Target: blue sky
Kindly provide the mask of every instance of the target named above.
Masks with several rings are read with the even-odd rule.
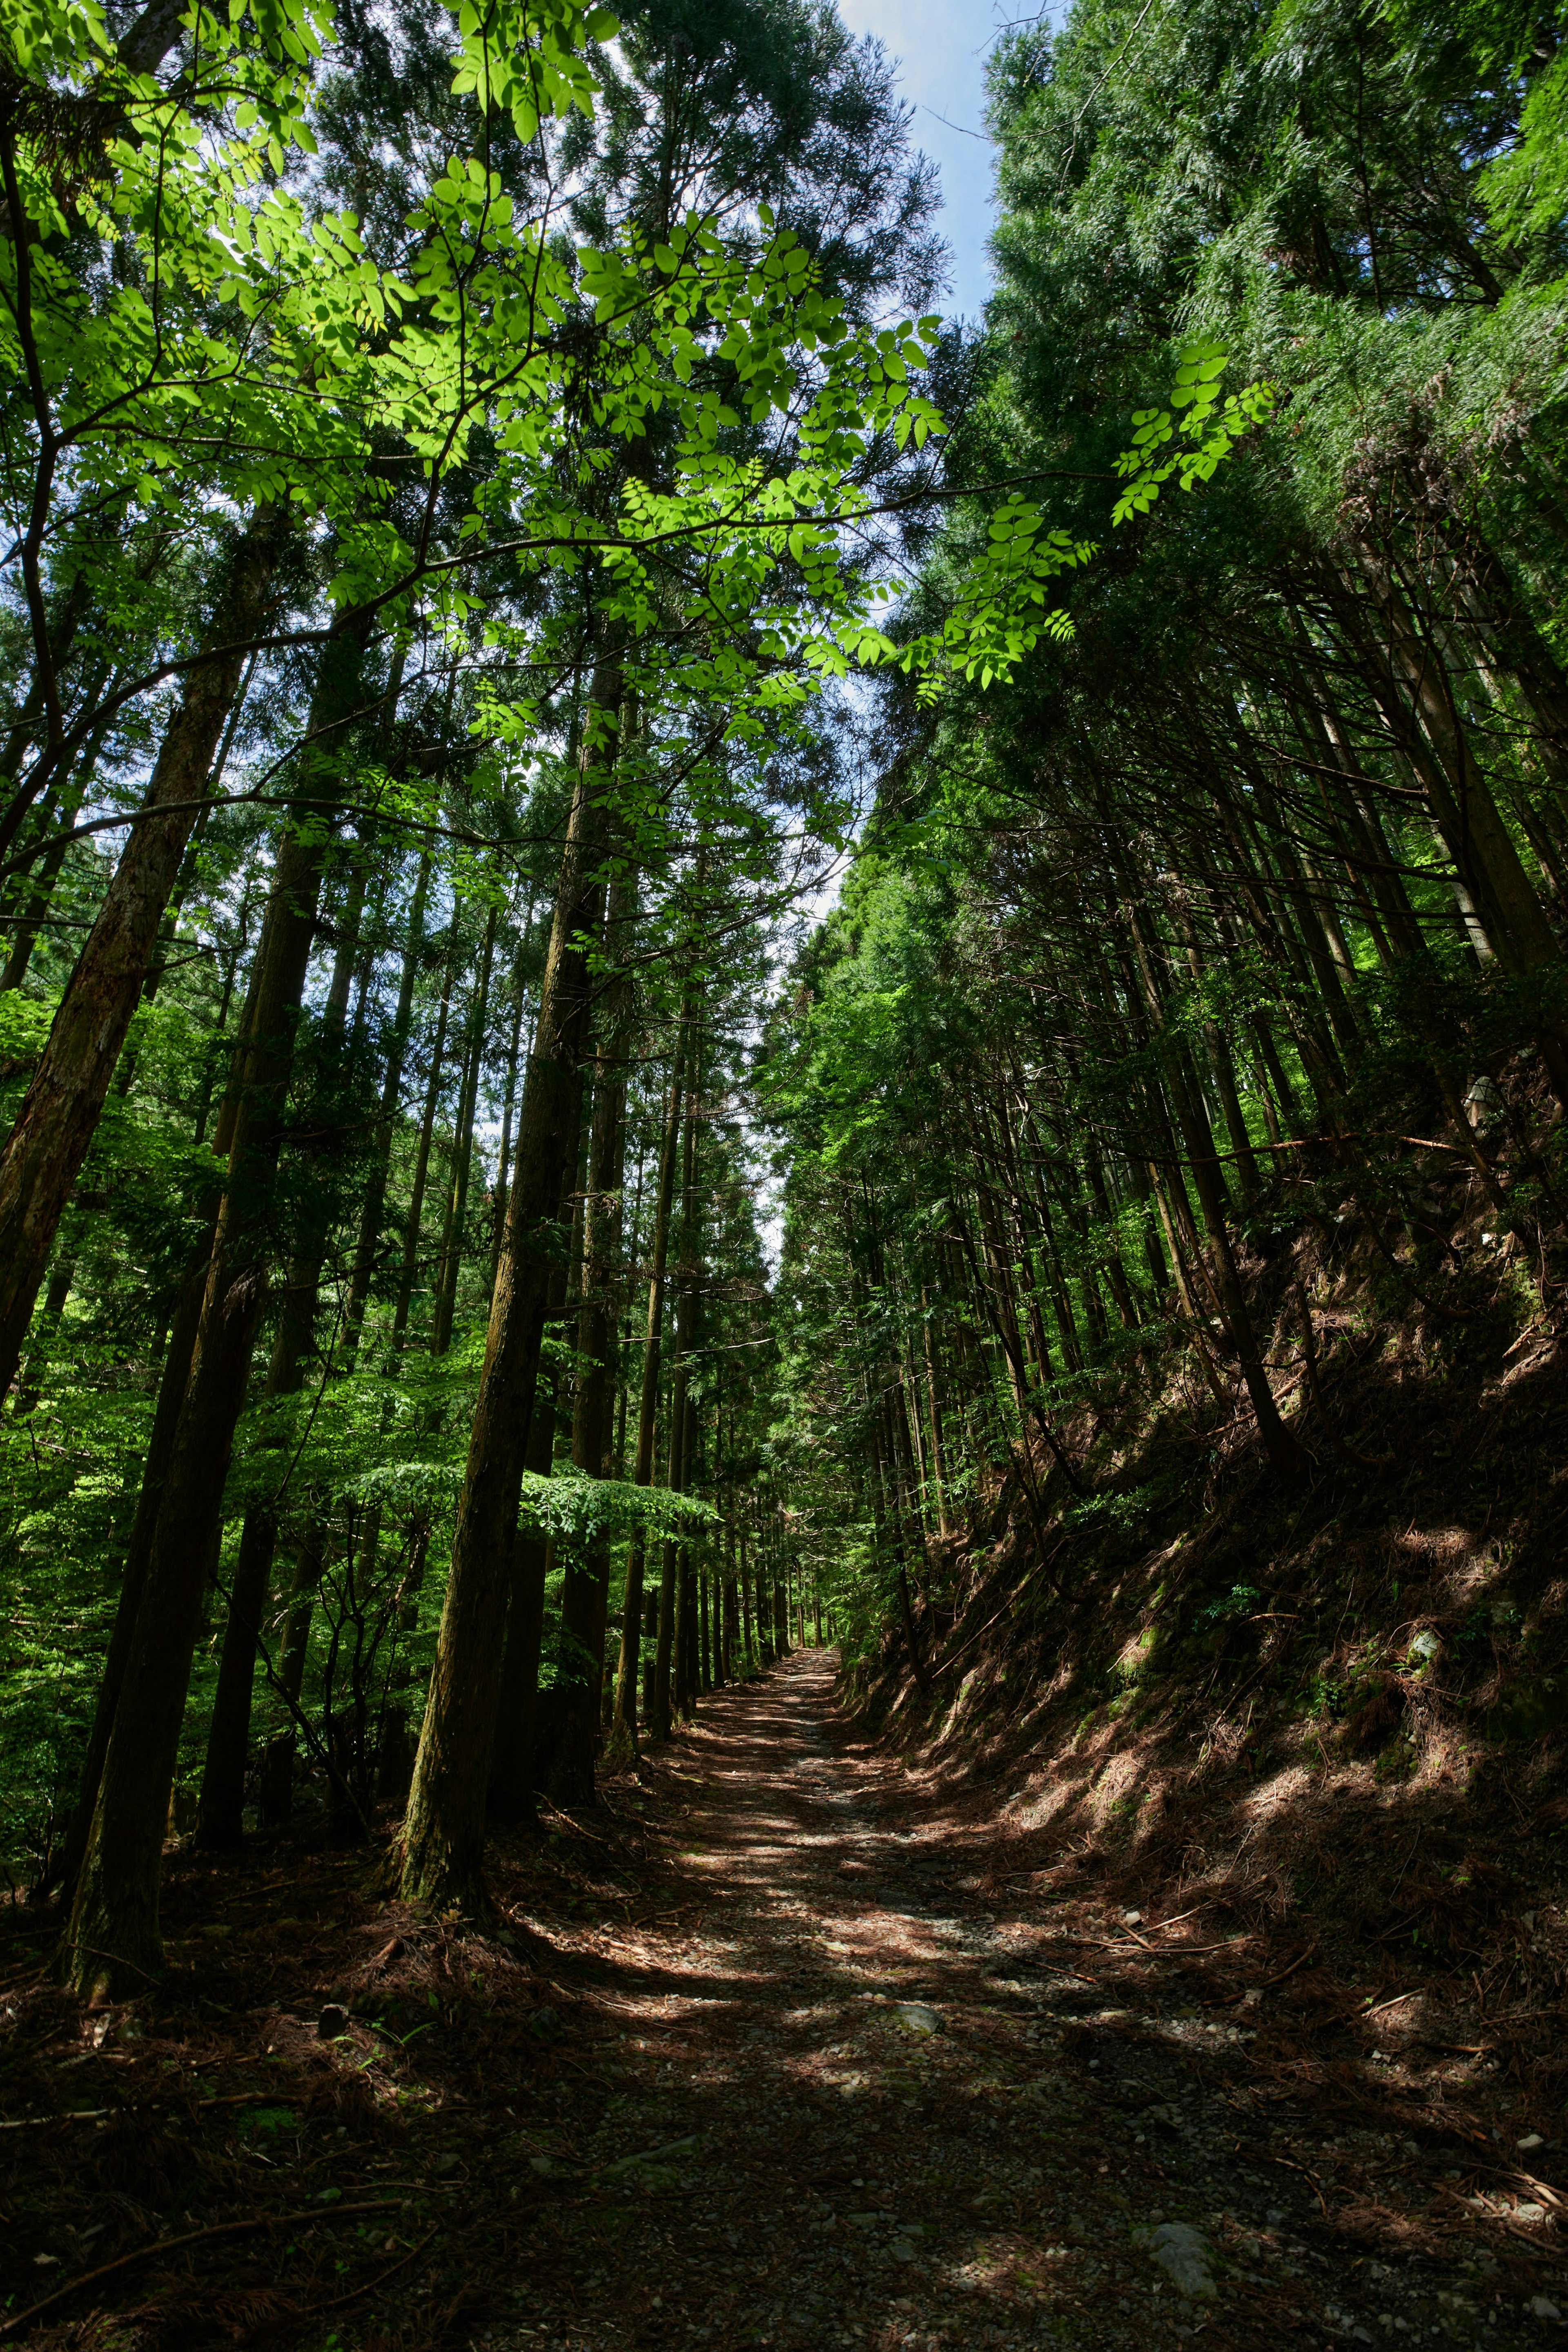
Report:
[[[985,56],[999,25],[1029,11],[987,0],[839,0],[840,15],[852,32],[874,34],[901,63],[901,83],[905,98],[915,109],[913,131],[915,142],[940,167],[945,199],[944,233],[953,253],[953,290],[946,308],[957,314],[977,318],[991,286],[986,248],[992,207],[992,149],[983,131]]]

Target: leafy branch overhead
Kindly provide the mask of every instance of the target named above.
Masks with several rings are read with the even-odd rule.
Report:
[[[1221,381],[1229,355],[1215,342],[1201,340],[1182,350],[1169,395],[1170,408],[1134,411],[1133,446],[1116,457],[1115,469],[1120,476],[1133,478],[1112,509],[1113,526],[1150,511],[1163,486],[1174,478],[1186,491],[1208,481],[1241,439],[1270,420],[1278,400],[1274,385],[1257,382],[1220,401]],[[1158,451],[1179,440],[1190,443],[1159,461]]]
[[[564,1556],[587,1560],[601,1544],[636,1533],[644,1542],[692,1542],[719,1522],[715,1505],[702,1496],[562,1471],[549,1476],[526,1472],[520,1491],[519,1524],[559,1545]],[[444,1458],[421,1460],[402,1456],[359,1474],[345,1486],[343,1493],[365,1505],[397,1511],[452,1506],[461,1486],[462,1465]]]
[[[634,218],[593,241],[570,235],[570,205],[544,186],[515,194],[482,152],[454,152],[406,212],[393,248],[372,249],[353,210],[321,205],[294,184],[312,153],[310,78],[331,19],[308,10],[193,22],[193,65],[169,88],[119,68],[93,0],[27,19],[17,53],[36,96],[96,110],[109,124],[94,170],[66,186],[49,134],[15,106],[1,134],[18,202],[36,225],[0,314],[0,358],[27,392],[0,464],[34,640],[45,630],[45,572],[100,578],[113,541],[82,527],[89,512],[125,530],[186,528],[200,508],[286,509],[298,526],[330,534],[330,628],[456,629],[496,606],[495,564],[519,580],[603,568],[616,612],[643,636],[674,584],[713,627],[712,651],[673,688],[725,699],[733,740],[747,740],[852,666],[895,663],[932,691],[951,667],[987,681],[1071,626],[1047,591],[1093,549],[1015,495],[1003,499],[938,631],[892,639],[879,621],[900,574],[865,553],[879,506],[866,471],[888,435],[894,453],[925,450],[946,427],[922,383],[936,348],[936,316],[891,325],[852,320],[800,236],[761,204],[755,229],[737,238],[694,209],[653,236]],[[455,97],[509,118],[520,143],[596,105],[592,58],[612,20],[550,4],[461,10],[455,30]],[[1151,470],[1169,415],[1140,412],[1138,478],[1115,511],[1143,510],[1175,467],[1186,488],[1209,475],[1267,402],[1261,388],[1214,410],[1207,356],[1181,431],[1207,427],[1195,448]],[[183,668],[178,656],[116,674],[107,701],[52,714],[56,736],[33,773],[37,791],[108,714],[130,710]],[[110,281],[68,264],[57,241],[78,233],[122,257]],[[487,724],[523,740],[535,722],[533,699],[490,696]],[[320,641],[321,625],[276,614],[256,641],[276,650]],[[630,455],[653,434],[668,456],[657,483]],[[416,468],[400,479],[375,453],[390,440]]]

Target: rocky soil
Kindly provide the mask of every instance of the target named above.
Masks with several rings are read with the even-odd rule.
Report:
[[[1353,2033],[1310,1947],[1238,1934],[1160,1900],[1131,1914],[1066,1853],[1004,1870],[978,1815],[868,1739],[835,1701],[832,1657],[807,1650],[757,1681],[703,1701],[699,1722],[579,1820],[546,1813],[547,1835],[497,1857],[496,1931],[419,1919],[368,1893],[364,1853],[264,1846],[222,1874],[187,1854],[170,1872],[171,1979],[149,2002],[84,2020],[47,1981],[39,1923],[19,1914],[5,1948],[5,2339],[61,2348],[277,2341],[329,2352],[443,2345],[602,2352],[642,2347],[945,2347],[1333,2346],[1419,2338],[1497,2352],[1561,2341],[1562,2150],[1497,2099],[1419,2084],[1369,2018]]]

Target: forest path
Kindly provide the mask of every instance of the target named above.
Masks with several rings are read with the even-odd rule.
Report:
[[[1207,2346],[1306,2351],[1404,2337],[1510,2352],[1562,2341],[1560,2264],[1534,2166],[1468,2107],[1376,2079],[1346,2027],[1364,1996],[1328,1982],[1310,1944],[1216,1930],[1183,1895],[1126,1917],[1087,1853],[1006,1831],[1000,1786],[956,1790],[871,1741],[835,1698],[833,1656],[810,1650],[702,1701],[697,1722],[604,1784],[601,1807],[493,1843],[494,1923],[428,1918],[378,1892],[379,1865],[312,1819],[225,1861],[171,1848],[163,1899],[169,1976],[148,2000],[87,2016],[53,1979],[36,1921],[14,1910],[0,1930],[0,2333],[37,2351],[280,2344],[308,2352],[860,2352]]]
[[[538,2210],[518,2283],[527,2320],[478,2340],[598,2352],[645,2345],[913,2347],[1167,2347],[1193,2338],[1239,2347],[1381,2341],[1393,2331],[1478,2343],[1479,2317],[1433,2274],[1396,2279],[1321,2223],[1310,2149],[1295,2146],[1247,2093],[1247,2048],[1232,2021],[1135,2018],[1042,1947],[1039,1925],[957,1884],[974,1855],[897,1762],[860,1738],[833,1698],[833,1657],[807,1650],[756,1681],[704,1700],[698,1725],[658,1755],[645,1805],[672,1838],[669,1923],[550,1938],[559,1975],[610,2029],[594,2072],[612,2095],[579,2162],[660,2151],[577,2188],[563,2168],[561,2201]],[[631,1782],[612,1795],[623,1822]]]

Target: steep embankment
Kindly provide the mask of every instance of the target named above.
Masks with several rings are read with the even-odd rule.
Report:
[[[1065,1433],[1092,1494],[1080,1501],[1054,1478],[1043,1549],[1015,1473],[1000,1482],[974,1537],[928,1558],[923,1688],[896,1628],[849,1693],[968,1824],[977,1883],[1101,1942],[1086,1961],[1103,1990],[1138,2003],[1212,2005],[1256,2028],[1252,2069],[1321,2126],[1322,2158],[1308,2168],[1325,2219],[1385,2256],[1459,2233],[1463,2258],[1525,2266],[1515,2278],[1546,2277],[1567,2192],[1553,2188],[1564,2097],[1564,1743],[1568,1737],[1568,1402],[1556,1286],[1539,1250],[1503,1231],[1452,1157],[1432,1153],[1409,1211],[1419,1250],[1373,1225],[1349,1186],[1338,1211],[1247,1265],[1254,1313],[1270,1332],[1270,1380],[1312,1462],[1294,1486],[1267,1471],[1240,1386],[1217,1356],[1211,1381],[1190,1353],[1175,1377],[1134,1363]],[[1408,2138],[1448,2158],[1440,2196],[1413,2200],[1400,2179]],[[1398,2134],[1363,2178],[1347,2166],[1345,2131]]]

